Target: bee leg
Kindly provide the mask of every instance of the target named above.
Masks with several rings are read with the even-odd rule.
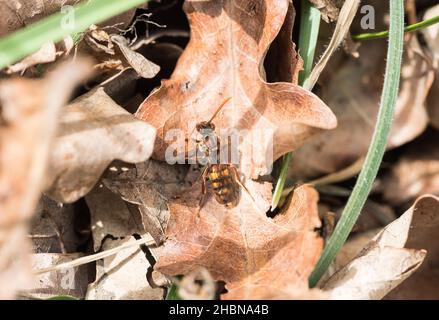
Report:
[[[230,166],[230,168],[233,173],[235,180],[238,184],[238,185],[244,189],[254,202],[256,202],[252,195],[247,188],[242,182],[239,175],[237,170],[234,166]]]
[[[203,172],[201,176],[202,180],[201,191],[201,197],[199,203],[199,204],[196,210],[198,220],[200,217],[200,212],[202,207],[203,207],[206,195],[206,180],[208,177],[208,168],[206,167]]]

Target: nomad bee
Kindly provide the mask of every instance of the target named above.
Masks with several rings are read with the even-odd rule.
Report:
[[[200,122],[196,125],[196,129],[203,137],[202,141],[197,141],[197,156],[200,162],[205,163],[206,165],[202,174],[202,197],[200,201],[200,207],[201,209],[206,191],[206,185],[210,185],[213,191],[216,201],[227,208],[232,208],[237,205],[239,198],[239,186],[246,188],[241,182],[236,168],[230,164],[217,164],[218,160],[212,163],[212,159],[219,159],[219,155],[220,145],[218,137],[215,137],[213,144],[211,137],[215,130],[215,126],[212,121],[226,104],[231,99],[229,98],[221,104],[215,113],[209,121],[204,121]]]

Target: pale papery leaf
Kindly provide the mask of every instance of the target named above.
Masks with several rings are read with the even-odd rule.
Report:
[[[408,232],[405,246],[409,248],[420,249],[426,250],[427,254],[425,260],[419,269],[413,275],[394,290],[387,295],[385,299],[421,299],[425,300],[438,299],[437,285],[439,280],[439,269],[437,268],[439,259],[439,241],[437,241],[437,235],[439,231],[439,198],[431,195],[424,195],[416,200],[414,204],[400,219],[405,221],[401,221],[399,229],[392,229],[390,235],[393,239],[398,232],[402,233]]]
[[[22,289],[31,274],[30,269],[29,245],[26,237],[27,227],[25,222],[29,220],[33,214],[39,198],[44,190],[50,149],[54,140],[58,117],[60,109],[67,100],[77,83],[85,79],[90,73],[90,62],[80,59],[73,63],[66,63],[49,74],[46,79],[33,80],[16,78],[4,80],[0,83],[0,214],[0,294],[1,298],[12,298],[17,289]],[[12,274],[16,281],[10,282]]]
[[[23,71],[32,66],[39,64],[52,62],[56,60],[57,55],[57,51],[54,43],[50,42],[42,46],[40,50],[25,58],[21,61],[7,68],[6,73],[11,74],[17,72]]]
[[[247,0],[231,1],[187,1],[184,6],[191,26],[191,39],[186,49],[182,55],[170,80],[163,81],[162,86],[148,97],[137,111],[136,116],[152,124],[158,129],[154,153],[156,159],[165,160],[166,151],[173,141],[173,137],[167,137],[168,130],[179,129],[187,139],[194,139],[193,129],[196,123],[209,120],[222,102],[229,98],[230,102],[223,108],[214,121],[217,134],[223,129],[230,134],[237,131],[245,137],[238,142],[239,164],[240,171],[247,177],[256,178],[271,171],[272,161],[284,154],[301,146],[306,139],[321,129],[333,129],[336,125],[336,119],[330,110],[317,96],[291,83],[266,83],[262,76],[263,60],[270,44],[274,39],[283,25],[289,6],[289,0],[267,0],[261,1]]]
[[[86,296],[86,300],[130,300],[134,299],[145,300],[163,300],[164,288],[152,288],[147,279],[147,273],[150,268],[150,264],[141,248],[137,246],[119,251],[116,255],[97,261],[96,266],[96,280],[89,285]],[[104,244],[103,249],[106,250],[135,241],[134,237],[129,237],[119,240],[107,239]]]
[[[72,104],[65,107],[61,115],[59,132],[55,141],[55,146],[51,153],[51,174],[49,194],[52,198],[61,202],[71,202],[75,201],[90,191],[109,164],[114,160],[120,160],[130,163],[137,163],[142,162],[149,158],[153,148],[155,136],[155,129],[146,123],[137,119],[117,104],[105,93],[104,89],[100,87],[75,100]]]
[[[406,211],[402,216],[387,226],[370,241],[365,246],[360,253],[345,266],[339,270],[322,285],[323,289],[329,293],[332,299],[381,299],[398,286],[396,291],[406,295],[416,295],[416,278],[434,273],[435,267],[436,254],[439,247],[439,242],[435,240],[435,235],[439,225],[439,200],[436,196],[426,195],[417,199],[411,208]],[[424,259],[428,260],[422,264]],[[420,291],[418,294],[423,295]]]
[[[85,296],[89,280],[88,274],[89,272],[88,265],[83,265],[78,267],[41,274],[36,276],[34,280],[33,285],[29,290],[25,291],[25,296],[32,299],[47,299],[56,296],[63,295],[67,295],[75,297],[82,300]],[[71,253],[67,254],[55,253],[40,253],[32,255],[32,269],[35,270],[46,268],[61,263],[65,263],[84,256],[84,253]]]

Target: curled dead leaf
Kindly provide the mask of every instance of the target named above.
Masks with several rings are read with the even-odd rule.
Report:
[[[344,0],[310,0],[310,1],[315,7],[321,11],[322,17],[326,22],[332,22],[337,20],[340,10],[340,9],[343,4]]]
[[[133,50],[129,47],[127,39],[121,36],[111,35],[111,40],[116,43],[126,60],[129,64],[137,73],[140,76],[147,79],[155,77],[160,71],[160,66],[154,63],[147,59],[142,55]]]
[[[50,159],[51,173],[49,195],[56,200],[62,202],[72,202],[78,199],[90,191],[106,168],[112,161],[116,159],[131,163],[143,162],[148,159],[153,149],[153,142],[155,138],[155,129],[146,123],[137,119],[118,105],[105,93],[103,88],[98,88],[75,100],[75,101],[64,108],[60,118],[60,127]]]
[[[99,63],[95,67],[107,70],[123,70],[127,68],[133,68],[139,76],[148,79],[153,78],[160,72],[160,66],[149,60],[141,54],[132,49],[127,38],[118,34],[114,34],[108,33],[106,29],[93,25],[83,34],[83,35],[78,47],[80,52],[85,52],[94,56]]]

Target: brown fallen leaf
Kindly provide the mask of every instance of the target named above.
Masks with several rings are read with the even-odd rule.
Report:
[[[163,81],[161,88],[151,94],[140,107],[136,114],[137,117],[150,123],[158,129],[153,157],[164,161],[166,151],[172,144],[173,137],[166,137],[173,129],[181,130],[183,137],[191,140],[197,137],[194,128],[196,123],[210,119],[222,102],[231,97],[231,101],[221,111],[215,119],[216,133],[221,132],[230,135],[237,132],[245,137],[238,142],[239,163],[240,171],[247,177],[256,178],[271,171],[272,161],[284,154],[301,146],[307,138],[322,129],[333,129],[336,125],[336,119],[328,107],[315,95],[291,83],[267,83],[263,78],[262,63],[269,46],[281,29],[288,11],[289,0],[266,0],[262,1],[248,0],[232,1],[205,1],[201,2],[187,1],[184,7],[191,25],[192,37],[186,49],[182,55],[170,80]]]
[[[167,234],[168,239],[158,254],[159,257],[155,269],[165,274],[172,275],[187,274],[199,267],[206,267],[215,280],[225,281],[228,292],[222,297],[226,299],[258,299],[279,294],[285,288],[287,294],[293,290],[306,298],[308,294],[308,277],[322,250],[323,241],[314,230],[320,226],[317,210],[318,193],[309,185],[297,188],[282,212],[277,215],[274,219],[267,217],[265,213],[269,207],[269,202],[255,203],[245,191],[242,192],[239,207],[228,209],[216,203],[211,194],[197,216],[196,211],[200,193],[200,184],[195,184],[193,188],[184,193],[180,199],[170,203],[171,214]],[[259,194],[253,193],[253,197],[260,199],[262,194],[271,192],[271,187],[268,183],[262,184],[249,180],[250,190],[257,190]],[[288,283],[291,288],[286,288]]]
[[[426,195],[417,199],[411,208],[405,212],[402,216],[387,226],[370,241],[356,257],[343,268],[335,273],[322,287],[325,291],[329,291],[332,299],[381,299],[394,289],[387,297],[410,299],[414,297],[422,297],[426,299],[433,299],[438,296],[435,292],[437,288],[437,278],[433,277],[438,272],[435,268],[439,245],[439,241],[435,241],[436,235],[439,225],[439,197]],[[429,290],[425,290],[424,286],[430,287]],[[420,285],[420,279],[424,280]],[[429,286],[427,284],[428,277]]]
[[[306,180],[339,171],[347,167],[365,155],[369,146],[378,111],[382,82],[376,79],[381,78],[383,63],[385,59],[385,43],[378,40],[358,48],[362,59],[346,59],[341,62],[341,66],[334,66],[338,71],[326,71],[325,79],[321,84],[323,98],[333,109],[337,116],[339,125],[335,130],[324,133],[314,138],[296,152],[291,164],[289,176],[294,179]],[[428,118],[425,107],[426,96],[432,83],[433,74],[428,62],[423,55],[416,37],[413,37],[405,52],[400,91],[397,102],[393,125],[388,142],[388,149],[400,146],[414,139],[424,131],[428,123]]]
[[[50,165],[51,171],[50,187],[48,194],[54,199],[60,202],[73,202],[90,191],[106,168],[113,160],[118,159],[130,163],[137,163],[147,160],[152,152],[155,135],[155,129],[146,123],[137,119],[118,105],[105,93],[104,89],[100,87],[80,97],[64,108],[61,114],[59,132],[55,141],[54,148],[51,153]]]
[[[90,72],[90,65],[86,61],[78,59],[75,63],[69,63],[59,67],[44,80],[32,80],[15,78],[2,81],[0,85],[0,298],[12,298],[16,290],[25,284],[30,275],[29,245],[26,238],[27,224],[33,214],[38,201],[45,186],[49,153],[50,148],[54,139],[59,110],[66,101],[77,83],[87,77]],[[11,276],[17,281],[11,282]]]
[[[426,193],[435,194],[439,194],[439,147],[437,143],[438,133],[433,131],[431,137],[423,138],[407,149],[407,150],[390,170],[388,174],[384,176],[381,182],[380,187],[386,200],[390,203],[396,205],[401,205],[408,201],[412,200],[421,195]]]

